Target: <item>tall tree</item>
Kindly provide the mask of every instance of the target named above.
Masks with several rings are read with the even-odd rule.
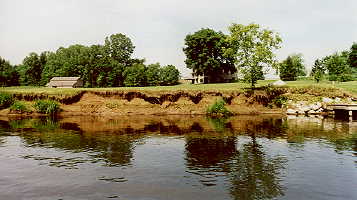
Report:
[[[48,82],[52,77],[59,76],[78,76],[83,78],[86,71],[86,67],[89,66],[89,62],[92,60],[90,56],[90,48],[82,45],[76,44],[77,45],[72,45],[67,48],[61,47],[54,53],[50,53],[48,56],[47,61],[42,73],[42,83],[44,84]]]
[[[118,34],[114,34],[110,36],[105,38],[105,49],[108,56],[109,56],[118,62],[127,65],[130,63],[130,59],[135,47],[134,45],[133,47],[132,41],[126,35],[119,33]]]
[[[36,53],[32,52],[23,60],[22,64],[23,65],[18,68],[20,73],[20,81],[22,85],[41,85],[41,75],[47,61],[48,52],[44,52],[39,55]]]
[[[315,81],[318,83],[322,78],[322,77],[325,73],[325,67],[324,69],[323,61],[318,59],[316,60],[315,61],[315,62],[311,72],[311,76],[313,76]]]
[[[349,61],[350,67],[355,68],[353,69],[357,69],[357,43],[354,43],[351,47],[351,49],[349,55]]]
[[[285,60],[279,64],[279,75],[281,79],[282,80],[287,81],[291,81],[296,80],[298,76],[305,76],[306,74],[305,67],[303,63],[303,61],[302,54],[293,54],[289,56],[288,56],[286,60]]]
[[[180,77],[180,73],[176,67],[172,65],[168,65],[161,68],[160,73],[160,79],[161,85],[176,85],[178,82]]]
[[[224,71],[236,72],[236,69],[234,65],[234,57],[231,55],[225,53],[225,49],[229,48],[229,44],[226,40],[227,36],[221,32],[217,32],[211,29],[202,29],[194,33],[187,35],[185,39],[185,46],[183,50],[186,56],[185,62],[188,68],[193,70],[196,75],[206,75],[210,82],[219,82],[223,80],[222,76]]]
[[[146,75],[146,79],[147,85],[151,86],[155,86],[160,85],[160,77],[161,67],[159,63],[155,63],[157,64],[151,64],[147,67],[145,75]]]
[[[7,86],[15,86],[19,84],[19,75],[15,69],[9,62],[4,59],[0,57],[0,87]]]
[[[253,88],[260,76],[263,67],[276,67],[277,62],[275,58],[274,50],[280,48],[280,44],[282,41],[279,35],[270,30],[266,29],[261,29],[259,25],[257,24],[241,25],[243,24],[233,24],[229,27],[230,35],[228,38],[231,48],[228,48],[225,55],[234,55],[236,59],[236,67],[245,75],[246,79],[250,82]]]
[[[330,81],[339,81],[341,82],[348,81],[352,80],[352,70],[349,64],[348,55],[349,57],[349,52],[345,51],[342,51],[344,52],[334,54],[325,58],[324,59],[324,67],[327,69]]]
[[[124,85],[127,86],[145,86],[146,84],[146,75],[145,77],[146,66],[143,64],[133,64],[135,65],[126,68],[124,72],[124,77],[125,77],[124,81]]]

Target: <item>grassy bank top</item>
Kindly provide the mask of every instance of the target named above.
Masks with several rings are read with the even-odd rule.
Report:
[[[181,84],[173,86],[138,87],[126,87],[104,88],[58,88],[36,87],[29,86],[9,87],[0,87],[0,92],[4,92],[14,94],[44,94],[52,96],[70,96],[78,93],[82,91],[89,91],[108,92],[123,91],[127,92],[132,91],[136,91],[152,93],[163,93],[180,91],[193,92],[241,92],[250,87],[250,84],[246,83],[221,83],[219,84]],[[333,95],[339,96],[343,93],[352,96],[357,97],[357,81],[335,83],[328,81],[324,81],[317,83],[311,80],[300,80],[298,81],[288,81],[286,86],[283,86],[291,90],[292,92],[299,91],[304,94],[304,91],[308,90],[318,95],[335,96]],[[271,80],[265,80],[259,81],[256,87],[266,86],[274,82]]]

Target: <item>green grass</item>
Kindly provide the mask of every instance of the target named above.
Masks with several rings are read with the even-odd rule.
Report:
[[[0,92],[4,92],[16,94],[38,94],[57,95],[66,96],[75,94],[82,91],[156,91],[163,91],[161,92],[170,91],[180,91],[178,90],[185,91],[240,91],[245,88],[249,88],[251,84],[245,83],[223,83],[219,84],[181,84],[173,86],[161,86],[139,87],[124,87],[102,88],[56,88],[38,87],[28,86],[6,87],[0,87]],[[256,87],[264,86],[275,81],[265,80],[263,81],[258,81]]]
[[[31,112],[30,111],[27,107],[26,103],[21,101],[16,101],[10,106],[10,110],[19,112],[23,113],[27,112]]]
[[[60,109],[60,104],[58,102],[51,100],[37,100],[33,106],[36,110],[38,113],[49,114],[53,114],[59,111]]]
[[[224,92],[239,91],[243,91],[243,89],[250,87],[250,84],[244,83],[237,83],[208,84],[182,84],[174,86],[164,86],[142,87],[127,87],[105,88],[57,88],[35,87],[28,86],[12,87],[0,87],[0,92],[4,92],[14,94],[45,94],[51,96],[60,96],[65,97],[74,95],[82,91],[134,91],[157,92],[180,91],[219,91]],[[356,96],[357,96],[357,81],[344,82],[340,83],[337,82],[333,84],[332,82],[328,81],[324,81],[317,83],[312,80],[300,80],[296,81],[287,81],[287,87],[292,89],[307,88],[335,89],[340,89]],[[258,81],[256,87],[264,86],[275,81],[269,80],[262,81]]]

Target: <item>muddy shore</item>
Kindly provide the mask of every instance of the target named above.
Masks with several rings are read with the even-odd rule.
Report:
[[[59,116],[83,116],[92,115],[96,116],[151,115],[205,115],[207,108],[219,99],[223,99],[227,102],[226,106],[232,113],[237,114],[285,114],[285,109],[279,108],[270,102],[281,93],[277,92],[267,92],[258,90],[250,93],[239,93],[229,92],[225,93],[217,92],[199,92],[195,93],[191,92],[157,93],[128,92],[124,93],[88,92],[83,92],[75,96],[65,99],[60,99],[61,105],[61,112],[58,113]],[[42,116],[36,112],[26,113],[15,113],[7,109],[0,110],[0,115],[5,116],[9,115],[34,116]],[[25,101],[29,105],[33,104],[34,100],[41,99],[41,96],[25,96],[15,95],[15,99]]]

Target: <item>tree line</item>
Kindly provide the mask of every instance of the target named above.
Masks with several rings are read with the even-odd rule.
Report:
[[[331,81],[335,81],[344,82],[348,81],[357,80],[357,43],[355,43],[351,46],[350,50],[346,50],[341,52],[337,52],[331,55],[326,56],[320,59],[316,59],[312,68],[310,75],[313,79],[317,82],[324,79]],[[306,76],[306,70],[303,62],[302,54],[293,54],[289,56],[279,64],[279,75],[282,80],[290,81],[295,80],[300,76]]]
[[[338,81],[343,82],[348,81],[357,80],[357,43],[355,43],[351,46],[350,50],[346,50],[341,52],[337,52],[331,55],[326,56],[320,59],[315,60],[314,66],[312,68],[311,75],[317,83],[324,78],[333,81]]]
[[[66,48],[61,47],[55,52],[30,53],[23,61],[20,65],[13,66],[7,61],[0,57],[0,86],[26,85],[37,86],[43,86],[47,84],[52,77],[78,76],[84,81],[84,87],[109,87],[132,86],[146,86],[173,85],[177,84],[180,76],[178,69],[172,65],[162,66],[158,63],[155,64],[145,65],[145,59],[132,58],[132,54],[135,48],[130,39],[123,34],[119,33],[105,38],[104,45],[97,44],[97,45],[86,46],[78,44],[72,45]]]
[[[179,71],[173,65],[162,66],[158,63],[149,65],[144,64],[145,60],[131,57],[135,47],[129,38],[120,33],[106,37],[104,45],[97,45],[87,46],[76,44],[66,48],[61,47],[55,52],[43,52],[39,55],[33,52],[24,59],[21,65],[13,66],[0,57],[0,86],[19,85],[45,85],[53,76],[80,76],[83,80],[86,87],[148,86],[177,84],[179,77]],[[187,68],[192,69],[194,75],[206,75],[210,82],[224,82],[224,73],[238,73],[241,80],[250,83],[253,88],[258,80],[264,79],[265,69],[273,68],[278,72],[281,79],[285,81],[294,81],[300,76],[306,76],[307,74],[302,54],[292,54],[279,63],[274,52],[281,47],[282,40],[279,34],[271,30],[262,28],[257,24],[252,23],[247,25],[233,24],[228,27],[229,34],[207,28],[195,32],[186,36],[183,51],[187,57],[185,61]],[[355,42],[350,50],[336,53],[316,60],[310,75],[318,82],[322,79],[327,79],[333,81],[344,81],[357,80],[357,46]]]
[[[222,82],[224,73],[229,72],[233,73],[238,72],[239,79],[249,83],[254,87],[256,82],[263,79],[267,68],[272,68],[276,70],[281,80],[288,81],[293,81],[300,77],[306,76],[307,72],[302,54],[292,54],[282,61],[278,62],[275,57],[274,51],[280,48],[281,40],[279,34],[267,29],[263,29],[257,24],[241,25],[243,24],[233,24],[228,27],[229,34],[225,34],[208,28],[199,30],[192,34],[188,34],[185,39],[185,46],[183,50],[186,55],[185,62],[188,68],[192,69],[195,75],[203,75],[207,76],[209,82]],[[323,78],[332,81],[346,81],[357,80],[357,43],[354,43],[349,51],[338,52],[332,55],[316,60],[310,75],[318,82]]]

